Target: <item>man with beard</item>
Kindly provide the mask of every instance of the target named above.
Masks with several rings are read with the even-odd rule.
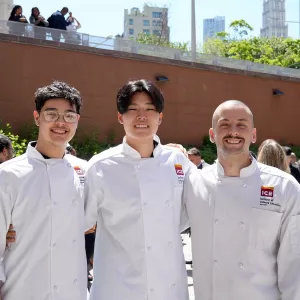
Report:
[[[209,131],[211,142],[216,143],[218,158],[215,164],[204,169],[200,172],[195,172],[186,177],[184,192],[184,201],[187,207],[192,233],[193,270],[195,294],[196,300],[204,299],[223,300],[300,300],[300,194],[299,185],[292,176],[278,169],[258,163],[249,151],[250,144],[256,142],[256,130],[254,126],[252,111],[241,101],[230,100],[223,103],[215,110],[212,120],[212,127]]]

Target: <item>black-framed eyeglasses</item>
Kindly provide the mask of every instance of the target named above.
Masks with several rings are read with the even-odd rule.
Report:
[[[62,115],[65,122],[68,123],[75,123],[77,120],[78,122],[79,115],[75,112],[69,111],[62,113],[57,112],[59,111],[51,110],[47,110],[42,112],[41,112],[47,122],[55,122],[59,120],[60,115]]]

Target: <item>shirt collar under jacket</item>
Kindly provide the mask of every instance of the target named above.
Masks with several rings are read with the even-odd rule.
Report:
[[[240,174],[240,178],[243,178],[248,177],[254,174],[257,168],[257,161],[254,159],[256,158],[251,157],[252,161],[250,165],[249,166],[242,169],[241,168]],[[224,169],[223,167],[218,160],[216,160],[217,168],[217,172],[218,176],[222,177],[226,177],[224,174]]]
[[[37,142],[30,142],[27,147],[26,153],[29,158],[36,159],[44,162],[48,164],[55,164],[55,163],[63,160],[67,162],[68,164],[68,162],[65,155],[63,158],[50,158],[48,159],[44,158],[42,154],[38,151],[37,151],[35,147],[36,143]]]
[[[140,153],[127,144],[126,139],[126,137],[124,137],[123,140],[123,150],[124,154],[125,154],[134,158],[139,158],[140,160],[141,156]],[[161,153],[162,149],[162,145],[161,145],[159,137],[156,135],[155,134],[153,140],[157,142],[157,146],[155,148],[153,152],[153,156],[155,157],[159,155]]]

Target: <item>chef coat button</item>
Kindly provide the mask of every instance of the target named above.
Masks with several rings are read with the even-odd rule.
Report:
[[[246,188],[247,188],[247,184],[244,184],[243,187]]]
[[[245,224],[242,222],[240,222],[240,226],[242,229],[245,228]]]
[[[169,242],[168,245],[170,247],[172,247],[172,242]]]
[[[217,260],[214,261],[214,266],[216,266],[216,268],[219,264]]]
[[[54,285],[53,288],[55,290],[57,290],[58,286],[57,288],[57,285]]]
[[[164,204],[169,205],[170,202],[168,200],[164,202],[166,203]]]
[[[146,202],[144,202],[143,205],[146,206],[149,204]]]
[[[76,240],[73,240],[73,244],[76,244]]]
[[[172,287],[173,289],[176,285],[174,282],[172,285]]]
[[[77,279],[76,278],[73,282],[75,285],[77,283]]]
[[[148,248],[148,251],[150,251],[152,247],[150,246],[146,247]]]
[[[239,266],[242,270],[244,268],[244,264],[243,263],[239,263]]]
[[[152,288],[151,287],[150,292],[154,292],[154,288]]]
[[[72,202],[75,206],[77,204],[77,200],[75,199],[74,198]]]
[[[219,224],[219,219],[215,219],[215,224]]]
[[[56,247],[56,243],[53,243],[52,246],[54,249]]]
[[[55,202],[53,202],[53,206],[56,206],[58,204]]]

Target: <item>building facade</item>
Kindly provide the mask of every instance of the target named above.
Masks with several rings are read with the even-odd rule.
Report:
[[[130,13],[127,8],[124,11],[124,38],[136,38],[138,35],[143,33],[148,34],[153,34],[158,36],[165,40],[169,41],[170,31],[168,24],[168,8],[151,7],[145,4],[142,13],[140,9],[135,7],[130,10]]]
[[[215,18],[205,19],[203,21],[203,41],[207,40],[209,38],[215,37],[216,33],[225,31],[225,17],[223,16],[216,16]]]
[[[264,0],[263,5],[263,12],[262,16],[263,22],[263,26],[260,32],[262,37],[281,37],[288,38],[288,26],[286,23],[286,17],[285,0]]]
[[[13,7],[13,0],[0,0],[0,20],[8,20],[10,13]]]

